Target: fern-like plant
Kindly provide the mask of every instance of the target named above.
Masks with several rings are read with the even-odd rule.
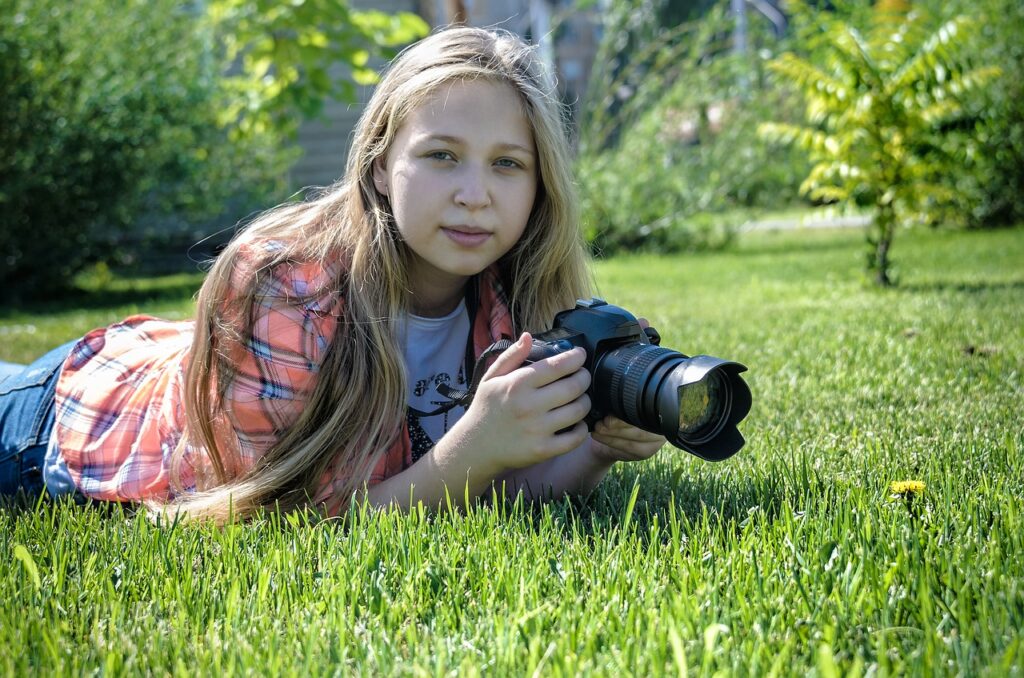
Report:
[[[949,182],[939,181],[944,174],[956,170],[940,139],[944,127],[963,114],[962,97],[967,91],[983,86],[999,73],[996,67],[973,67],[963,49],[978,24],[964,14],[937,24],[924,14],[912,11],[907,4],[878,3],[867,31],[862,31],[847,22],[795,3],[795,11],[815,23],[823,42],[810,59],[786,52],[770,62],[770,69],[799,88],[806,102],[806,125],[764,123],[758,133],[777,142],[796,144],[809,153],[813,166],[800,191],[813,199],[866,206],[874,212],[867,233],[869,270],[880,285],[892,285],[890,250],[897,225],[914,220],[928,205],[953,200]]]

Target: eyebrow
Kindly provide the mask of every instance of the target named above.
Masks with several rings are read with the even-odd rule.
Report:
[[[445,143],[461,145],[466,144],[464,140],[455,136],[440,134],[433,134],[424,138],[427,140],[440,141]],[[535,155],[533,150],[520,144],[506,142],[497,144],[497,148],[503,150],[511,150],[518,151],[531,156]]]

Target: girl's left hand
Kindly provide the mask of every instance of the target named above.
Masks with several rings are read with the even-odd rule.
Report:
[[[607,462],[628,461],[640,461],[654,456],[667,441],[663,436],[648,432],[613,416],[607,416],[596,425],[591,435],[592,442],[591,451],[596,457]]]

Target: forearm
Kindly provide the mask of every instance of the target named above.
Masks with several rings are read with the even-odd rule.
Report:
[[[536,501],[566,494],[582,496],[591,493],[603,479],[614,462],[598,458],[591,450],[591,441],[588,436],[587,441],[570,452],[528,467],[501,472],[468,462],[468,455],[460,454],[452,446],[438,445],[410,468],[368,489],[366,496],[371,505],[379,507],[393,507],[406,510],[420,502],[431,508],[439,508],[449,496],[454,505],[464,506],[467,495],[471,502],[493,488],[494,492],[504,491],[506,496],[513,499],[521,490],[528,501]]]
[[[521,490],[526,499],[533,501],[559,497],[566,494],[584,496],[590,493],[598,486],[615,462],[597,457],[591,450],[592,440],[588,437],[584,443],[568,453],[528,467],[507,471],[494,480],[496,494],[504,489],[505,497],[514,498]]]
[[[442,506],[449,496],[454,505],[464,506],[467,493],[471,502],[490,489],[495,478],[502,469],[489,468],[473,459],[473,455],[466,454],[455,444],[447,444],[444,438],[441,442],[409,468],[369,488],[366,493],[366,498],[371,505],[379,507],[395,507],[406,511],[421,502],[432,510]]]

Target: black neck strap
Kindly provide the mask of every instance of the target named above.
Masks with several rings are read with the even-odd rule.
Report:
[[[475,356],[474,332],[476,319],[480,303],[479,276],[473,276],[466,287],[465,300],[470,325],[466,345],[464,368],[470,387],[465,390],[452,388],[447,384],[441,384],[436,387],[439,394],[450,400],[428,413],[408,405],[408,411],[418,417],[427,417],[445,413],[457,406],[468,407],[486,370],[486,363],[489,358],[504,351],[515,342],[508,339],[500,339],[489,346],[477,360]]]

